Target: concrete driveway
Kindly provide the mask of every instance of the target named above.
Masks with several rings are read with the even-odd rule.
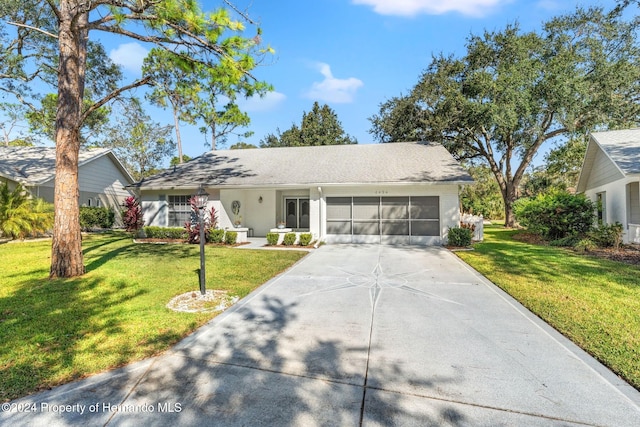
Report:
[[[9,412],[0,413],[0,425],[155,425],[206,426],[389,426],[394,425],[443,426],[640,426],[640,394],[443,248],[331,245],[316,250],[287,272],[268,283],[162,356],[16,401]]]

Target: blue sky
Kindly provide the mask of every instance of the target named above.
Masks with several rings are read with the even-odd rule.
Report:
[[[257,145],[266,134],[288,129],[294,123],[300,123],[303,112],[310,110],[314,101],[328,104],[337,114],[346,132],[362,143],[374,143],[368,118],[377,113],[379,104],[392,97],[408,92],[431,61],[431,55],[441,53],[462,56],[467,36],[486,30],[500,30],[510,23],[518,22],[523,30],[536,30],[551,17],[573,11],[577,5],[599,5],[609,9],[617,4],[613,0],[316,0],[235,0],[235,4],[260,23],[263,30],[263,41],[275,49],[275,55],[254,72],[257,77],[273,85],[275,90],[263,99],[246,101],[241,103],[252,119],[250,129],[256,133],[245,141]],[[98,34],[113,59],[125,68],[125,74],[129,80],[138,74],[147,47],[127,40],[114,40]],[[181,128],[184,153],[193,157],[206,151],[204,137],[195,126],[183,124]],[[172,124],[171,113],[151,109],[155,121]],[[220,2],[204,0],[203,9],[219,6]],[[234,143],[238,138],[231,136],[229,142]]]

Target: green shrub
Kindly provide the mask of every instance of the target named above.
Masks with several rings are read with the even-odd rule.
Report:
[[[550,246],[565,247],[573,247],[581,240],[579,236],[571,235],[563,238],[550,241],[549,244]]]
[[[115,221],[115,214],[112,209],[105,207],[91,207],[81,206],[79,212],[81,229],[86,230],[90,230],[96,228],[112,228]]]
[[[28,197],[28,194],[22,185],[18,184],[13,190],[9,190],[8,184],[5,182],[0,187],[0,233],[3,237],[20,238],[35,235],[49,231],[53,226],[54,219],[53,204],[48,203],[41,199],[33,199]]]
[[[232,245],[236,244],[237,238],[238,233],[234,231],[227,231],[225,234],[224,240],[226,244],[231,245]]]
[[[167,227],[165,230],[165,234],[166,238],[171,239],[186,239],[187,237],[184,228],[178,227]]]
[[[569,236],[582,235],[590,229],[594,219],[595,205],[584,195],[575,195],[562,191],[554,191],[541,194],[531,199],[519,199],[514,206],[514,212],[520,224],[527,227],[529,231],[540,235],[547,240],[556,240]]]
[[[463,247],[470,246],[472,241],[473,231],[468,228],[455,227],[449,229],[448,238],[448,244],[451,246]]]
[[[618,221],[614,224],[600,224],[587,233],[589,238],[599,247],[613,247],[618,249],[622,241],[623,227]]]
[[[208,239],[207,241],[211,243],[222,243],[224,242],[224,238],[225,232],[223,229],[212,229],[214,230],[210,230],[209,234]]]
[[[273,245],[277,245],[279,237],[279,233],[273,233],[269,232],[271,233],[267,233],[266,237],[268,245],[275,246]]]
[[[296,239],[296,234],[294,233],[286,233],[283,240],[283,244],[287,246],[290,246],[294,244]]]
[[[300,236],[299,241],[299,245],[302,246],[308,246],[311,242],[312,238],[312,234],[310,233],[301,233]]]
[[[587,238],[583,239],[582,239],[575,244],[574,249],[579,252],[582,253],[586,252],[591,251],[597,248],[597,245],[591,240]]]
[[[177,239],[182,240],[187,238],[186,232],[184,228],[174,227],[168,227],[146,226],[144,229],[145,236],[148,238],[167,239]]]

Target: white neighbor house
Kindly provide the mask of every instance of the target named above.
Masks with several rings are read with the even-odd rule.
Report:
[[[236,219],[247,229],[249,235],[264,236],[281,221],[288,230],[313,233],[313,238],[330,243],[370,243],[441,244],[445,242],[449,227],[458,226],[460,218],[458,193],[459,185],[472,183],[472,179],[441,144],[413,143],[390,143],[384,144],[295,147],[225,150],[210,152],[135,184],[139,191],[146,225],[182,227],[190,214],[189,198],[196,193],[201,184],[209,194],[209,206],[214,206],[218,214],[220,228],[233,228]],[[238,215],[234,215],[232,205],[240,206]]]
[[[121,216],[120,212],[125,198],[133,194],[125,187],[135,182],[131,175],[111,151],[104,149],[81,149],[79,155],[78,177],[79,185],[79,201],[82,206],[112,207],[116,214],[116,224],[121,225]],[[0,182],[4,181],[9,183],[9,188],[15,188],[16,183],[20,183],[35,197],[41,198],[53,204],[54,198],[55,166],[56,152],[55,147],[34,147],[0,147]]]
[[[623,225],[623,239],[625,243],[640,243],[640,129],[631,129],[618,131],[596,132],[591,134],[577,188],[577,193],[583,193],[593,201],[599,203],[598,218],[602,222],[610,224],[618,222]]]

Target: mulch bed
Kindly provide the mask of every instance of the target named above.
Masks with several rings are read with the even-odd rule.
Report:
[[[622,245],[618,250],[611,248],[598,248],[584,253],[584,255],[607,259],[632,265],[640,265],[640,247],[633,245]],[[526,243],[545,246],[549,244],[538,235],[526,232],[521,232],[513,235],[513,239],[519,241]]]
[[[539,245],[547,245],[548,243],[539,235],[532,233],[521,231],[521,232],[514,234],[512,237],[514,240],[530,244]]]
[[[640,248],[629,245],[624,245],[618,250],[611,248],[598,248],[585,254],[594,256],[633,265],[640,265]]]

